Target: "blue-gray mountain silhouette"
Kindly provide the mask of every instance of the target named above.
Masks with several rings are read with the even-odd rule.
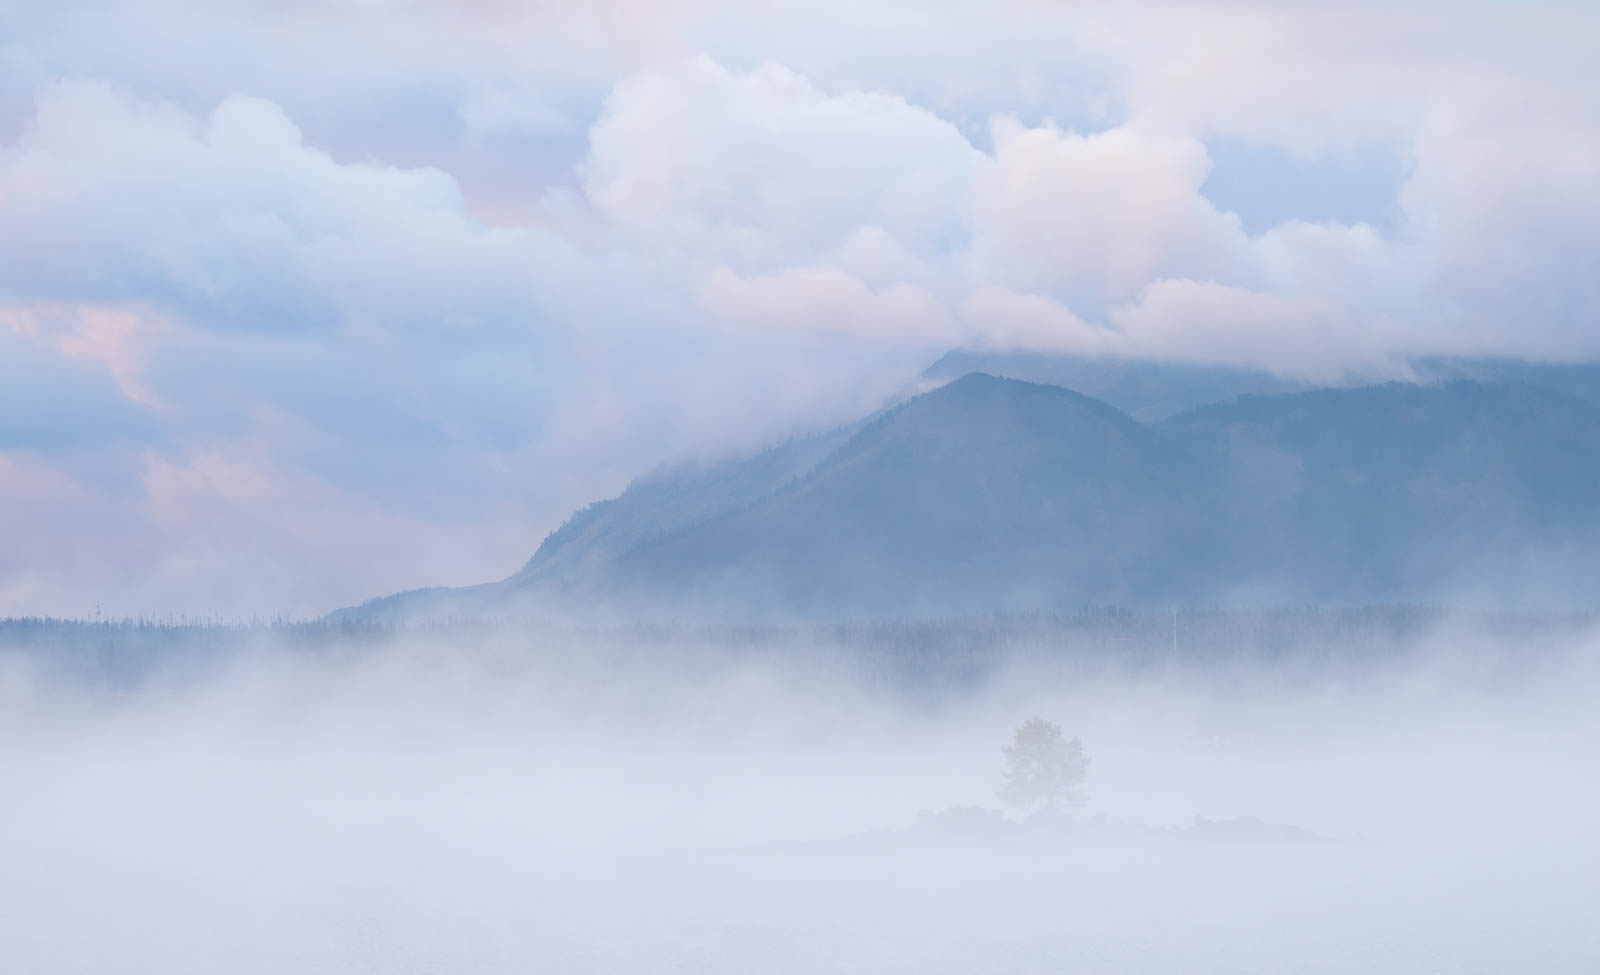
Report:
[[[945,354],[922,373],[926,379],[946,382],[974,372],[1069,388],[1103,400],[1143,422],[1158,422],[1192,408],[1229,400],[1241,395],[1269,395],[1309,391],[1319,385],[1247,367],[1056,353],[957,350]],[[1560,389],[1600,407],[1600,363],[1544,363],[1518,360],[1427,356],[1392,365],[1391,373],[1353,377],[1339,386],[1367,385],[1402,378],[1417,384],[1438,384],[1462,379],[1486,383],[1522,383]]]
[[[532,615],[731,620],[905,618],[997,612],[1069,611],[1092,605],[1279,606],[1419,602],[1529,609],[1594,608],[1600,597],[1600,408],[1568,392],[1526,383],[1399,384],[1240,397],[1144,424],[1102,401],[1056,386],[971,374],[857,424],[713,468],[642,480],[615,500],[592,505],[549,536],[531,560],[509,580],[466,589],[410,592],[340,613],[355,618]]]

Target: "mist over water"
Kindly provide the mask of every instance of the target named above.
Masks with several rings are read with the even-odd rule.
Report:
[[[1596,895],[1600,642],[1582,625],[1506,632],[1463,624],[1432,626],[1381,657],[1338,648],[1223,659],[1112,651],[1067,652],[1065,640],[1015,636],[904,668],[851,634],[789,630],[654,633],[477,626],[326,634],[310,642],[275,633],[190,635],[203,648],[115,666],[71,649],[8,645],[0,656],[0,969],[8,972],[1037,971],[1592,972],[1600,962],[1591,906]],[[1060,724],[1091,756],[1087,803],[1063,827],[1005,808],[997,798],[1004,745],[1015,727],[1036,714]]]

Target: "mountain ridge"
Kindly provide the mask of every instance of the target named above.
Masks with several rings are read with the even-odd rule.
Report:
[[[1572,578],[1600,567],[1600,409],[1575,395],[1527,383],[1401,384],[1241,396],[1142,423],[1108,403],[1062,387],[972,373],[845,427],[699,470],[639,481],[617,498],[585,508],[549,536],[525,566],[506,580],[463,589],[400,594],[333,614],[342,619],[493,615],[822,620],[1064,610],[1090,605],[1288,605],[1466,599],[1504,607],[1593,605]]]

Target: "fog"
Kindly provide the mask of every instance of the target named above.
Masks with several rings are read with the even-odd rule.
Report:
[[[411,631],[200,628],[150,650],[148,633],[50,623],[51,640],[0,633],[0,970],[8,972],[1116,972],[1587,972],[1600,969],[1600,938],[1592,918],[1600,851],[1593,822],[1600,800],[1599,640],[1582,622],[1508,627],[1440,619],[1391,646],[1320,644],[1229,655],[1033,632],[974,642],[963,635],[892,654],[857,632],[798,629],[645,631],[454,625]],[[1002,745],[1031,716],[1053,720],[1091,756],[1086,803],[1062,821],[1001,804]]]

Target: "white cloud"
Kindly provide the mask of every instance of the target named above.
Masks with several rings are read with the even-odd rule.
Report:
[[[1406,284],[1414,291],[1444,299],[1468,342],[1521,348],[1532,354],[1598,354],[1600,340],[1591,323],[1600,299],[1600,267],[1592,257],[1600,247],[1600,97],[1535,84],[1502,82],[1438,99],[1416,137],[1417,168],[1401,195],[1413,240],[1420,252],[1421,272]]]
[[[1388,368],[1396,356],[1435,351],[1578,356],[1599,354],[1600,94],[1590,49],[1600,13],[1576,7],[1464,3],[1396,11],[1375,3],[903,4],[426,4],[208,5],[102,0],[0,8],[0,393],[12,506],[0,530],[38,523],[57,544],[14,547],[0,584],[68,594],[80,546],[116,549],[116,587],[144,574],[152,611],[209,571],[247,591],[251,567],[326,562],[328,603],[275,584],[260,610],[312,610],[391,586],[409,548],[461,580],[504,572],[571,508],[676,455],[745,447],[879,406],[947,342],[1244,363],[1317,378]],[[1308,158],[1381,150],[1409,162],[1393,225],[1288,222],[1253,236],[1201,195],[1218,135]],[[155,501],[161,488],[206,517],[188,529]],[[249,472],[266,493],[231,500],[222,470]],[[454,536],[480,555],[439,555]],[[208,536],[249,554],[230,562]],[[297,534],[273,517],[318,526]]]
[[[744,277],[725,267],[718,267],[707,276],[700,292],[705,306],[713,316],[746,327],[832,333],[873,341],[899,342],[935,348],[958,339],[943,308],[928,291],[912,285],[895,285],[875,292],[853,276],[832,267],[802,267],[774,275]]]
[[[1153,283],[1137,301],[1111,311],[1110,320],[1122,334],[1131,355],[1261,367],[1280,374],[1335,384],[1353,373],[1367,377],[1401,369],[1387,357],[1384,336],[1368,331],[1335,303],[1316,296],[1284,296],[1260,293],[1234,286],[1182,279],[1165,279]]]
[[[1003,288],[990,286],[976,290],[965,304],[965,317],[971,328],[971,344],[989,348],[1051,351],[1091,356],[1125,356],[1130,351],[1123,337],[1112,330],[1086,322],[1061,303],[1042,295],[1020,294]]]
[[[892,95],[859,91],[828,94],[791,70],[769,64],[741,76],[700,58],[669,71],[654,73],[619,84],[591,132],[591,150],[583,165],[585,191],[593,206],[634,238],[759,271],[806,259],[843,245],[859,227],[876,227],[905,249],[924,257],[938,254],[964,241],[967,200],[981,156],[951,124]]]
[[[50,362],[76,358],[107,374],[93,409],[105,415],[107,396],[159,407],[159,416],[128,427],[146,449],[102,456],[98,471],[43,461],[52,476],[83,478],[114,493],[86,490],[80,503],[103,514],[114,499],[146,572],[109,565],[82,578],[188,610],[314,612],[422,578],[471,581],[443,552],[446,537],[497,541],[475,546],[482,576],[511,570],[571,508],[621,487],[630,475],[683,454],[747,446],[875,408],[934,347],[944,312],[924,288],[892,282],[871,287],[828,266],[700,286],[654,264],[651,251],[601,237],[577,244],[535,227],[488,229],[468,215],[455,183],[440,171],[342,162],[311,145],[277,105],[237,95],[201,115],[99,83],[65,83],[42,91],[34,118],[0,161],[0,291],[7,333]],[[34,596],[84,568],[63,549],[6,571],[27,574]],[[68,433],[59,424],[89,422],[69,412],[17,433],[23,451]],[[743,323],[731,330],[699,305],[710,294]],[[300,584],[286,567],[304,559],[328,567]],[[841,368],[839,338],[862,346]],[[246,499],[233,490],[247,481],[264,489]],[[728,402],[752,402],[730,422]]]
[[[550,246],[531,231],[514,239],[477,228],[465,217],[455,183],[443,172],[339,162],[302,142],[299,131],[276,106],[259,99],[233,96],[202,117],[98,83],[65,83],[41,91],[36,112],[16,147],[0,159],[0,224],[5,230],[0,286],[15,296],[72,301],[84,298],[169,302],[206,326],[284,329],[326,327],[354,306],[381,306],[395,291],[375,279],[401,272],[406,294],[384,310],[395,317],[415,312],[418,297],[452,309],[455,317],[502,306],[508,297],[505,270]]]
[[[978,231],[976,251],[980,277],[1099,306],[1125,301],[1155,276],[1231,276],[1237,274],[1246,240],[1236,217],[1216,211],[1198,192],[1210,165],[1203,145],[1191,138],[1121,127],[1086,135],[1046,126],[1031,129],[1005,118],[994,125],[994,153],[978,179]]]

